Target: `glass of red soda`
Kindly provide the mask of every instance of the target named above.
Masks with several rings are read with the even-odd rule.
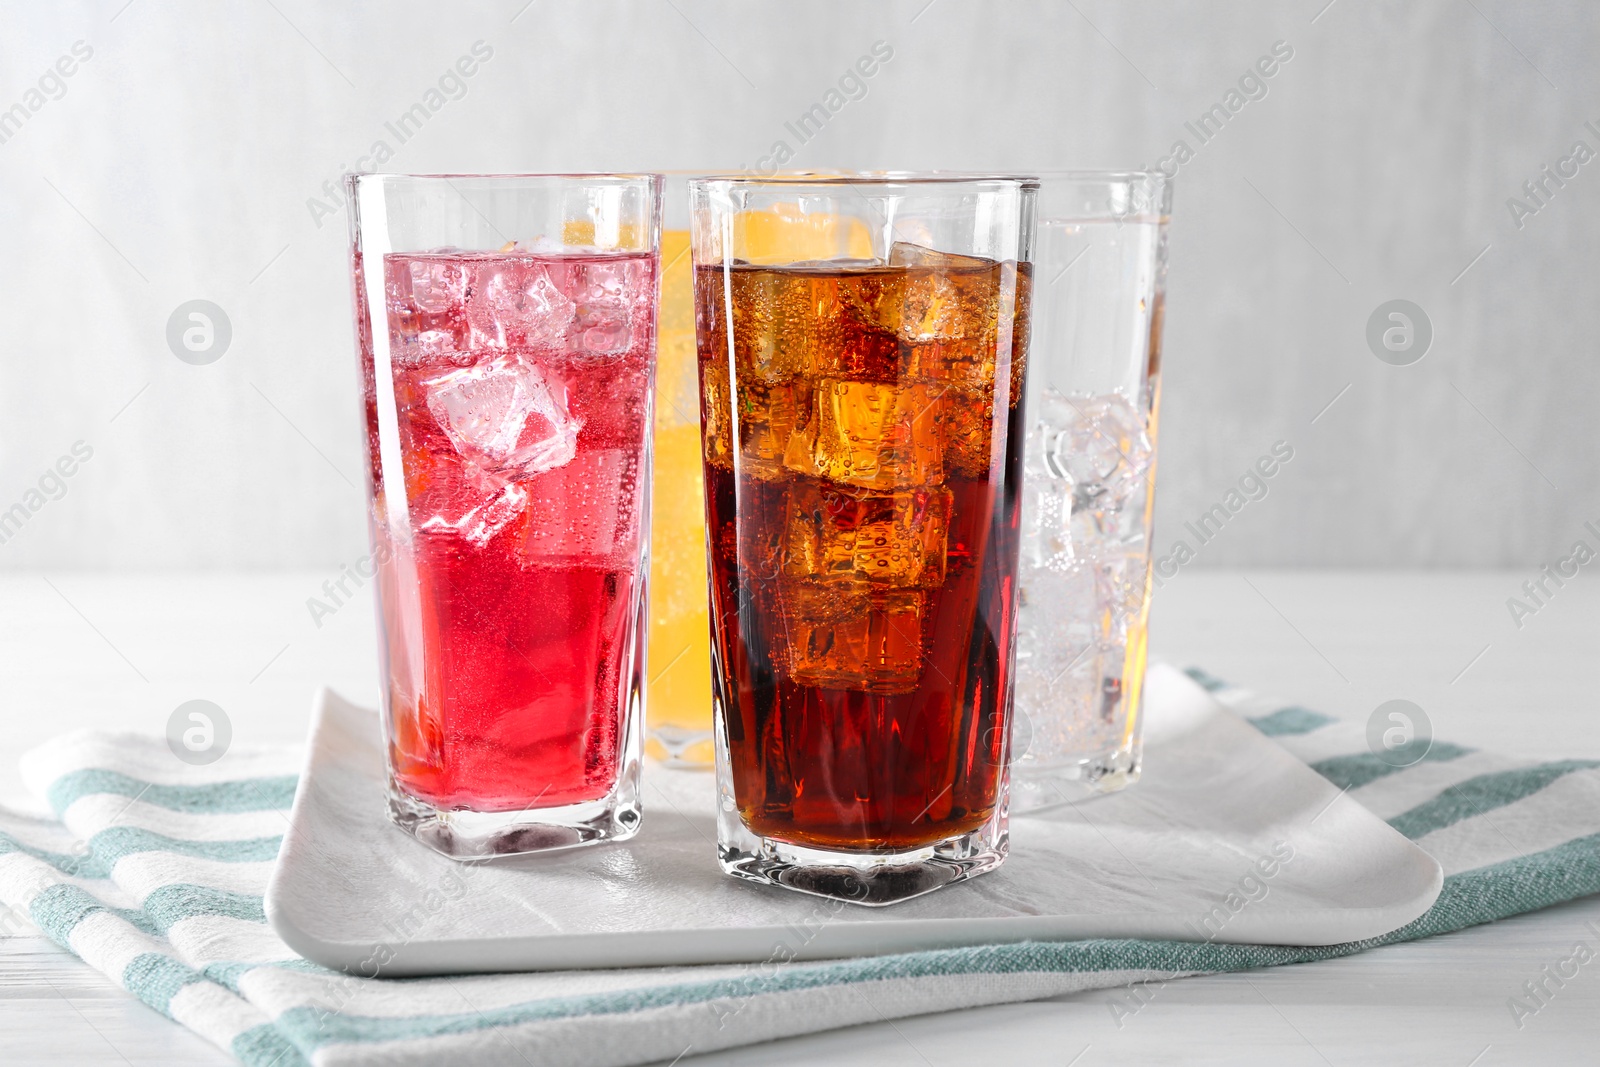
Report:
[[[389,805],[394,822],[442,854],[465,857],[532,852],[632,837],[641,823],[638,783],[643,705],[645,595],[662,179],[655,175],[357,175],[348,176],[355,315],[363,388],[370,530],[377,567]]]

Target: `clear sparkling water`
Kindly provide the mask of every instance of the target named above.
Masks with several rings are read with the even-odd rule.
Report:
[[[1120,395],[1069,396],[1045,385],[1032,403],[1027,437],[1019,589],[1016,687],[1018,770],[1066,768],[1111,754],[1123,743],[1130,711],[1126,680],[1135,686],[1143,669],[1149,558],[1149,508],[1154,448],[1149,432],[1148,401],[1134,402]]]

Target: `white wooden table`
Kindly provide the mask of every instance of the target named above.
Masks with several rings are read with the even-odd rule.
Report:
[[[801,1067],[951,1067],[974,1063],[1051,1067],[1174,1063],[1313,1065],[1409,1063],[1453,1066],[1600,1062],[1600,959],[1585,967],[1519,1030],[1507,1000],[1583,941],[1600,954],[1600,896],[1473,930],[1330,962],[1167,983],[1130,1016],[1124,994],[1101,992],[880,1024],[683,1060],[678,1067]],[[1303,705],[1362,720],[1383,700],[1404,696],[1426,709],[1438,737],[1528,755],[1600,756],[1600,723],[1591,697],[1600,687],[1600,584],[1574,580],[1517,630],[1504,603],[1529,575],[1518,572],[1185,572],[1159,590],[1153,632],[1155,653]],[[85,724],[159,732],[178,703],[202,696],[224,707],[237,744],[298,740],[307,726],[312,691],[324,681],[357,700],[376,701],[375,648],[365,592],[317,628],[304,604],[331,574],[230,575],[49,573],[0,576],[0,675],[5,681],[4,741],[0,745],[0,802],[22,802],[15,755],[56,732]],[[143,1006],[36,933],[0,931],[0,1063],[224,1064],[229,1058]]]

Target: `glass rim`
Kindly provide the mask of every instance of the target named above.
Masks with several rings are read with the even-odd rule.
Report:
[[[1150,222],[1165,226],[1170,222],[1175,186],[1174,178],[1157,169],[1115,170],[1065,169],[1041,172],[1039,222],[1067,222],[1076,224]],[[1055,206],[1064,194],[1081,198],[1092,193],[1109,194],[1114,199],[1119,192],[1126,194],[1130,203],[1120,206],[1108,200],[1104,204],[1087,208],[1081,203],[1062,211]]]
[[[746,187],[769,185],[782,188],[809,187],[825,188],[858,187],[987,185],[1023,189],[1038,189],[1040,180],[1031,173],[980,172],[966,173],[931,171],[880,171],[852,173],[780,172],[770,175],[755,175],[736,173],[712,174],[688,179],[691,189],[720,185]]]
[[[1110,183],[1143,180],[1149,180],[1170,184],[1174,179],[1158,169],[1108,169],[1104,170],[1086,169],[1065,169],[1061,170],[1041,170],[1034,172],[1041,182],[1060,180],[1073,181],[1102,181]]]
[[[530,181],[548,179],[569,180],[575,182],[590,180],[641,181],[658,187],[664,183],[665,175],[661,172],[575,172],[432,173],[346,172],[341,179],[348,189],[367,181],[382,180],[427,182],[472,183],[487,181]]]

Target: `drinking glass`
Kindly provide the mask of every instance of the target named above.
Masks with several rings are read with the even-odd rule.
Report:
[[[1033,329],[1027,407],[1026,467],[1017,630],[1016,729],[1011,810],[1022,812],[1123,788],[1139,778],[1142,747],[1142,698],[1146,661],[1161,339],[1171,183],[1159,172],[1041,174]]]
[[[633,836],[640,824],[638,770],[643,708],[645,597],[661,180],[653,175],[360,176],[349,176],[355,314],[364,393],[371,537],[377,566],[389,807],[395,823],[447,856],[480,856],[538,851]]]
[[[865,904],[891,904],[993,869],[1005,858],[1013,610],[1022,456],[1022,394],[1036,183],[1015,177],[843,176],[808,179],[707,178],[690,182],[711,599],[719,861],[732,876]]]
[[[655,422],[649,637],[652,667],[648,687],[647,753],[673,766],[710,768],[713,762],[709,628],[704,530],[704,500],[700,464],[699,389],[695,346],[687,173],[667,173],[664,189]]]
[[[695,344],[693,280],[690,252],[689,178],[708,175],[705,171],[664,173],[660,303],[657,331],[656,404],[652,501],[649,624],[650,670],[645,753],[673,767],[710,769],[713,765],[710,634],[705,546],[705,505],[701,467],[698,363]],[[745,220],[744,239],[748,251],[762,256],[771,244],[792,245],[795,238],[783,218],[748,215]],[[773,180],[799,178],[820,172],[781,172]]]

